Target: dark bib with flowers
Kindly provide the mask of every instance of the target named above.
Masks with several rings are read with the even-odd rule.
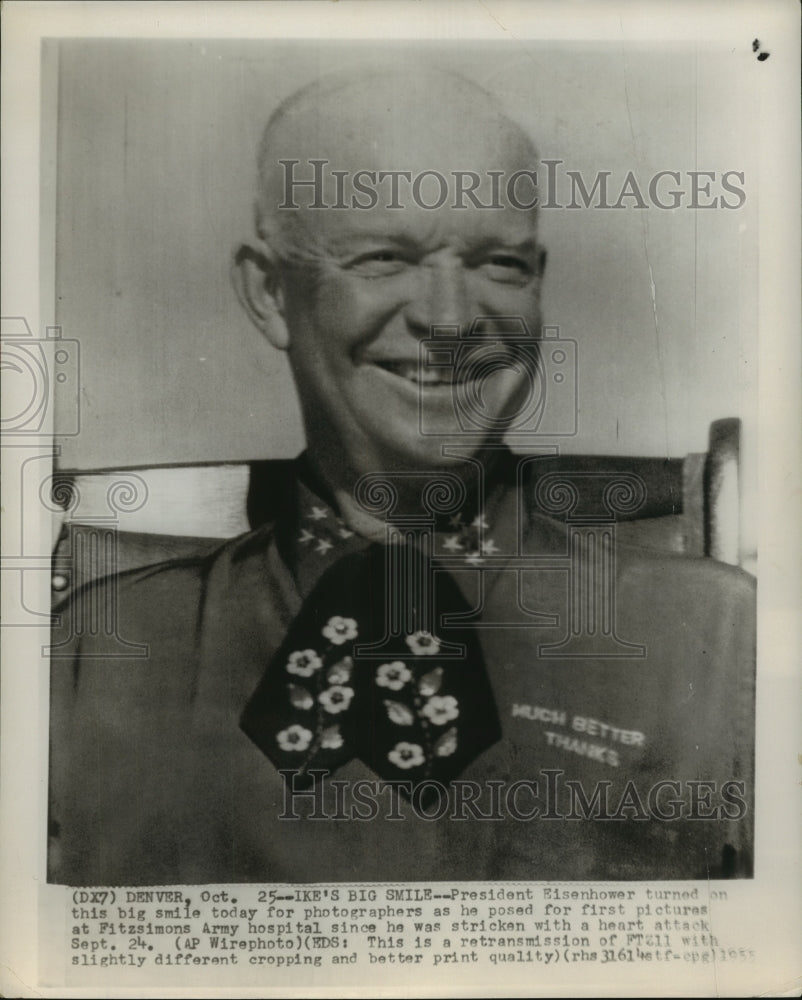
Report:
[[[445,571],[434,572],[434,625],[429,631],[414,627],[422,619],[414,606],[405,608],[400,618],[411,628],[399,630],[387,627],[387,547],[373,543],[361,551],[344,556],[324,573],[309,595],[241,715],[241,728],[297,788],[357,757],[384,779],[400,783],[397,789],[409,797],[422,782],[447,782],[457,776],[474,758],[501,738],[500,724],[479,644],[472,628],[446,625],[443,620],[470,611],[453,578]]]

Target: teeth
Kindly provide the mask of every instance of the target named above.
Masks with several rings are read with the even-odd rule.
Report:
[[[413,381],[429,385],[452,384],[451,372],[415,367],[413,372],[406,372],[405,377]]]
[[[416,362],[382,362],[379,366],[399,376],[417,384],[434,385],[452,385],[452,369],[430,369],[420,365]]]
[[[377,363],[379,367],[417,385],[451,385],[460,380],[452,368],[429,368],[424,365],[419,365],[417,361],[381,361]]]

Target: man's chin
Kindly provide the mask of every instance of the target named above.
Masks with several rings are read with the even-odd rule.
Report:
[[[418,435],[416,439],[403,442],[396,441],[389,447],[383,450],[384,470],[405,471],[419,473],[429,472],[434,474],[442,470],[453,470],[469,464],[471,460],[482,448],[482,442],[454,434],[438,436],[430,436]]]

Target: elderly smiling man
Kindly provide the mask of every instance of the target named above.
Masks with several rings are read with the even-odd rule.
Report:
[[[165,563],[92,586],[117,589],[122,634],[151,648],[147,660],[118,660],[103,634],[74,639],[74,657],[54,661],[52,677],[49,878],[73,884],[363,880],[714,877],[751,874],[753,590],[745,574],[707,560],[603,549],[605,572],[569,552],[566,529],[536,510],[531,462],[508,451],[499,440],[527,411],[539,371],[540,295],[545,260],[532,203],[533,144],[477,86],[441,72],[361,73],[323,79],[287,100],[269,121],[261,147],[256,239],[238,249],[234,270],[237,292],[253,321],[276,348],[287,352],[301,402],[308,449],[290,468],[278,467],[257,528],[202,558]],[[569,634],[572,594],[582,580],[593,590],[605,627]]]

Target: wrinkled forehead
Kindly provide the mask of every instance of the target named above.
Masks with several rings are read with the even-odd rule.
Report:
[[[338,256],[365,250],[391,247],[423,252],[449,246],[459,253],[466,254],[491,246],[534,250],[537,245],[537,217],[535,212],[515,209],[501,202],[492,208],[458,207],[448,202],[436,208],[426,208],[400,192],[400,197],[404,204],[398,211],[380,203],[367,210],[334,210],[330,201],[325,208],[280,208],[273,213],[275,228],[266,230],[275,234],[274,247],[294,257]]]
[[[534,180],[522,172],[536,170],[536,151],[528,135],[502,113],[491,98],[477,86],[445,74],[431,73],[412,79],[392,75],[353,80],[340,87],[313,89],[274,117],[265,134],[260,153],[261,212],[287,236],[345,227],[374,232],[390,226],[397,231],[455,224],[485,227],[503,214],[517,228],[535,226],[534,212],[514,207],[533,201]]]

